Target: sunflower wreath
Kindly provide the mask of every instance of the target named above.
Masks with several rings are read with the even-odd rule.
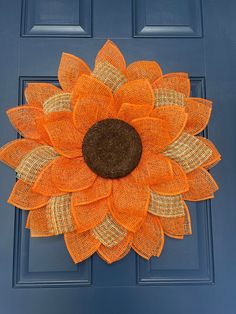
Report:
[[[198,135],[207,125],[212,109],[212,101],[190,97],[190,82],[186,73],[171,73],[163,75],[159,64],[154,61],[139,61],[132,63],[127,67],[123,55],[113,42],[107,41],[97,55],[93,72],[80,58],[63,52],[59,68],[58,77],[61,88],[47,83],[29,83],[25,91],[26,104],[7,111],[9,119],[22,137],[7,144],[0,150],[0,160],[16,170],[18,179],[9,198],[10,204],[29,211],[26,227],[30,229],[32,237],[52,236],[63,234],[67,248],[74,262],[78,263],[86,259],[96,252],[109,264],[124,257],[132,248],[142,257],[149,259],[153,256],[160,256],[164,242],[164,236],[180,239],[191,233],[190,213],[184,200],[197,201],[212,198],[218,187],[208,170],[220,160],[220,155],[214,145],[207,139]]]

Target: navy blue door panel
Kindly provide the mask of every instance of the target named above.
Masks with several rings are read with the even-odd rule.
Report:
[[[234,196],[236,177],[235,119],[236,113],[236,88],[235,63],[236,49],[235,20],[236,4],[234,0],[228,0],[226,4],[219,0],[68,0],[0,0],[0,146],[17,136],[7,119],[5,112],[8,108],[24,103],[23,90],[28,82],[49,82],[57,84],[57,68],[63,51],[77,55],[82,58],[92,67],[97,52],[108,37],[118,44],[128,63],[138,59],[158,60],[164,72],[188,72],[191,78],[191,92],[194,97],[206,97],[214,101],[213,115],[207,131],[223,155],[223,161],[212,171],[221,188],[214,200],[190,205],[193,233],[182,241],[167,238],[162,256],[146,261],[132,252],[122,260],[111,265],[104,263],[97,255],[78,265],[73,264],[61,236],[49,238],[31,238],[25,227],[27,214],[6,203],[15,179],[15,173],[0,164],[0,202],[1,208],[0,231],[0,314],[75,314],[121,314],[164,314],[176,313],[189,314],[234,314],[236,306],[234,283],[236,278],[236,216]]]

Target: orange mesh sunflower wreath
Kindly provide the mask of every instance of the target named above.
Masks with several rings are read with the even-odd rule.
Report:
[[[59,68],[58,76],[61,88],[47,83],[29,83],[25,91],[26,104],[9,110],[7,113],[11,122],[23,138],[15,140],[5,145],[0,152],[0,160],[15,169],[18,179],[9,198],[9,202],[20,209],[29,210],[27,225],[33,237],[53,236],[63,234],[68,251],[75,263],[81,262],[96,252],[109,264],[124,257],[132,248],[145,259],[160,255],[164,244],[164,236],[180,239],[191,233],[190,214],[184,200],[197,201],[212,198],[218,187],[208,170],[220,160],[220,155],[213,144],[207,139],[198,135],[206,126],[211,115],[212,103],[208,100],[190,97],[190,82],[186,73],[171,73],[163,75],[160,66],[154,61],[139,61],[132,63],[127,67],[123,55],[113,42],[107,41],[97,55],[93,72],[80,58],[63,52]]]

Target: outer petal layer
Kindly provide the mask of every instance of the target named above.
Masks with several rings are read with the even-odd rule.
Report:
[[[21,209],[28,210],[39,208],[47,204],[49,197],[45,196],[42,195],[32,191],[31,187],[27,184],[21,180],[18,180],[16,183],[8,200],[9,203]]]
[[[111,210],[114,217],[118,223],[128,230],[132,231],[136,231],[140,226],[147,212],[150,196],[150,192],[148,188],[144,186],[142,187],[135,185],[132,179],[128,176],[120,179],[113,180],[113,191],[111,199]]]
[[[25,90],[25,97],[27,101],[27,103],[31,104],[33,106],[37,107],[42,108],[44,102],[49,98],[58,93],[62,93],[62,90],[52,84],[46,83],[31,83],[29,84],[28,84]]]
[[[90,74],[90,70],[87,64],[81,59],[73,55],[67,53],[63,53],[62,56],[59,67],[58,72],[58,76],[61,87],[62,86],[63,90],[67,92],[71,92],[79,76],[83,74]]]
[[[162,76],[162,71],[158,63],[154,61],[138,61],[131,63],[127,68],[127,76],[129,80],[143,79],[147,79],[152,83],[160,77]]]
[[[162,226],[164,232],[167,236],[178,239],[182,239],[185,233],[184,227],[185,217],[183,216],[179,217],[167,217],[169,218],[163,217],[159,217],[160,222]]]
[[[120,70],[121,72],[125,72],[126,68],[126,63],[124,58],[122,54],[119,49],[112,41],[108,40],[98,53],[95,61],[95,65],[96,65],[101,62],[107,62],[111,64],[116,68]]]
[[[209,169],[216,165],[221,159],[221,156],[214,144],[208,139],[200,136],[197,136],[197,138],[210,148],[212,152],[211,156],[204,162],[201,166],[207,169]]]
[[[14,169],[18,166],[25,155],[38,146],[40,146],[41,145],[32,140],[24,139],[18,139],[5,144],[0,150],[0,160],[6,164],[10,167]]]
[[[126,255],[127,255],[130,250],[131,246],[131,243],[133,236],[130,232],[120,243],[115,246],[111,247],[107,247],[103,245],[100,246],[98,250],[98,253],[101,258],[109,264],[110,264],[119,260],[125,256]]]
[[[44,116],[42,110],[36,107],[28,106],[18,106],[20,107],[13,108],[7,111],[7,114],[12,124],[21,135],[27,138],[40,141],[40,142],[44,142],[48,143],[49,139],[47,133],[44,128],[43,123]]]
[[[189,189],[185,194],[184,192],[183,196],[185,200],[194,201],[198,201],[207,199],[212,198],[214,193],[218,190],[218,186],[214,179],[213,178],[207,170],[203,168],[198,168],[187,175],[188,180],[189,184]]]
[[[212,109],[212,102],[208,100],[199,98],[186,98],[185,101],[185,109],[188,114],[188,120],[185,129],[186,132],[194,135],[199,133],[205,129],[209,121]]]
[[[88,231],[81,233],[80,233],[76,231],[72,232],[66,233],[64,235],[64,239],[68,250],[74,262],[74,263],[78,263],[88,258],[93,254],[94,254],[99,247],[100,246],[100,242]]]
[[[153,85],[155,89],[156,88],[164,88],[171,89],[184,94],[187,97],[189,97],[190,93],[190,81],[188,78],[188,77],[187,73],[169,73],[165,75],[156,80]]]
[[[135,251],[145,259],[149,259],[153,256],[155,256],[159,257],[162,251],[164,243],[164,236],[162,228],[158,218],[150,214],[148,214],[144,222],[141,227],[134,235],[132,246]]]

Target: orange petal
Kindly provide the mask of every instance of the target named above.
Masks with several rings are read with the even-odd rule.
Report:
[[[178,239],[182,239],[185,233],[184,227],[185,217],[186,216],[180,216],[182,217],[168,217],[170,218],[164,217],[159,217],[160,222],[162,226],[164,232],[167,236]]]
[[[26,228],[30,229],[30,233],[31,237],[43,237],[54,236],[49,227],[48,220],[46,214],[46,207],[41,207],[41,208],[30,211],[28,214],[26,226]]]
[[[16,183],[8,200],[9,203],[21,209],[28,210],[39,208],[47,204],[49,197],[45,196],[42,195],[32,191],[31,187],[27,184],[21,180],[18,180]]]
[[[85,189],[91,186],[94,182],[96,178],[96,174],[91,171],[86,164],[82,158],[70,159],[62,156],[58,158],[53,162],[52,169],[52,178],[57,188],[63,191],[70,192]]]
[[[91,71],[90,70],[87,64],[81,59],[73,55],[67,53],[63,53],[61,59],[58,71],[58,78],[61,86],[63,90],[67,92],[71,92],[79,76],[83,74],[87,74],[89,75]]]
[[[52,170],[53,162],[51,162],[45,167],[43,169],[39,174],[35,182],[32,187],[32,189],[33,191],[46,196],[56,196],[65,194],[66,193],[58,189],[53,181],[52,174]]]
[[[88,231],[81,233],[80,233],[76,231],[72,232],[66,233],[64,235],[64,239],[68,250],[74,262],[74,263],[78,263],[88,258],[93,254],[94,254],[99,247],[100,246],[100,242]]]
[[[143,151],[150,151],[156,153],[158,153],[162,151],[168,146],[171,141],[170,137],[168,133],[168,126],[166,122],[166,121],[156,118],[150,117],[146,117],[144,118],[134,119],[131,123],[135,128],[139,134],[141,138],[143,147]]]
[[[154,61],[138,61],[131,63],[127,68],[127,74],[128,80],[147,79],[148,79],[150,83],[152,83],[162,76],[162,71],[158,63]]]
[[[52,84],[46,83],[29,83],[26,88],[24,94],[25,92],[25,97],[28,103],[36,107],[40,107],[41,108],[43,107],[43,103],[49,98],[58,93],[62,93],[62,90]]]
[[[108,118],[113,118],[113,100],[106,97],[102,97],[97,95],[90,95],[86,97],[81,97],[76,104],[74,108],[73,115],[73,120],[76,127],[79,131],[84,134],[92,125],[98,121]]]
[[[131,243],[133,236],[130,232],[118,245],[111,247],[107,247],[103,245],[100,246],[97,253],[98,253],[101,258],[109,264],[110,264],[119,260],[125,256],[126,255],[127,255],[130,250],[131,246]]]
[[[139,79],[141,80],[137,80],[131,81],[123,85],[114,95],[115,105],[117,112],[119,111],[120,106],[124,103],[130,103],[140,105],[148,105],[151,110],[154,106],[154,93],[152,88],[151,85],[148,80],[144,79]]]
[[[96,57],[95,64],[96,65],[101,62],[107,62],[111,64],[116,68],[120,70],[121,72],[125,72],[126,68],[126,63],[124,58],[120,50],[119,49],[112,41],[108,40],[98,53]]]
[[[18,139],[5,144],[0,150],[0,160],[4,163],[8,165],[10,167],[14,169],[18,166],[25,155],[36,147],[41,145],[36,142],[32,140],[24,139]]]
[[[113,96],[111,91],[108,86],[107,87],[104,83],[92,76],[85,75],[81,75],[78,79],[73,90],[72,95],[72,105],[74,106],[80,97],[85,96],[92,95],[94,96],[105,97],[111,100]]]
[[[76,223],[78,230],[83,231],[81,232],[91,229],[95,227],[103,221],[109,209],[108,199],[101,199],[99,200],[89,204],[74,206],[72,208],[72,214]]]
[[[205,129],[209,121],[211,115],[212,107],[212,102],[208,100],[199,98],[186,98],[185,101],[185,109],[188,114],[188,119],[187,123],[185,127],[185,131],[189,133],[194,135],[199,133]]]
[[[187,97],[189,97],[190,93],[190,81],[188,77],[187,73],[170,73],[161,77],[154,82],[153,87],[156,88],[163,88],[172,89],[178,92],[182,93]]]
[[[143,153],[139,164],[134,170],[131,174],[134,178],[135,180],[138,184],[153,185],[162,183],[172,179],[172,165],[170,160],[164,156],[160,154],[154,154],[150,152],[145,152],[147,153]]]
[[[28,106],[20,106],[7,110],[7,114],[12,124],[21,135],[27,138],[42,141],[44,141],[45,138],[47,143],[48,138],[47,134],[43,127],[42,122],[44,118],[43,111],[40,109],[36,107]]]
[[[173,177],[168,181],[154,185],[151,186],[151,189],[161,195],[177,195],[187,191],[189,187],[188,182],[187,176],[182,168],[175,162],[171,160],[171,162],[173,173]]]
[[[150,106],[146,105],[139,105],[127,103],[123,103],[125,104],[122,104],[118,113],[118,118],[124,121],[129,122],[135,119],[139,118],[148,117],[151,110]]]
[[[183,131],[187,122],[187,118],[188,116],[185,112],[185,108],[178,106],[164,106],[154,109],[150,115],[152,117],[158,118],[163,120],[165,120],[168,126],[168,130],[172,143],[176,138],[180,137],[179,136]]]
[[[118,223],[128,230],[131,231],[136,231],[140,226],[143,220],[146,215],[149,203],[150,196],[150,192],[148,188],[144,186],[142,187],[135,185],[134,180],[129,176],[122,178],[113,180],[113,189],[111,199],[111,210],[115,219],[116,219]]]
[[[93,184],[88,188],[80,191],[77,191],[72,194],[73,204],[75,206],[79,205],[83,205],[91,203],[107,197],[111,194],[112,186],[112,181],[98,176],[95,180]]]
[[[187,176],[189,184],[189,189],[185,194],[184,192],[183,197],[185,200],[194,201],[198,201],[207,199],[212,198],[212,195],[218,190],[218,186],[214,179],[213,178],[207,170],[203,168],[197,168],[197,169],[187,174]]]
[[[205,161],[201,166],[207,169],[209,169],[216,165],[221,159],[221,156],[214,144],[208,139],[200,136],[198,136],[196,137],[200,140],[211,149],[212,153],[208,160]]]
[[[162,251],[164,243],[164,236],[162,228],[160,223],[158,217],[148,214],[144,222],[140,228],[134,235],[132,246],[135,251],[141,256],[146,259],[150,259],[153,255],[159,257]]]
[[[77,157],[82,155],[82,143],[83,137],[81,133],[74,127],[72,113],[68,112],[54,112],[49,114],[47,118],[45,123],[45,127],[48,133],[52,143],[56,151],[65,156],[71,158]]]

